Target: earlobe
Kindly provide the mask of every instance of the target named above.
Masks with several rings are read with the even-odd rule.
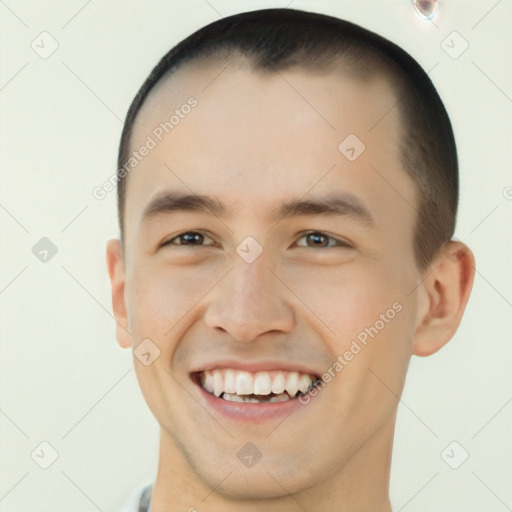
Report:
[[[457,241],[450,241],[445,243],[432,264],[423,283],[419,290],[421,294],[419,307],[423,309],[416,329],[412,345],[412,354],[419,356],[428,356],[440,350],[453,336],[459,326],[472,289],[475,273],[475,259],[471,250],[464,243]]]
[[[111,284],[112,308],[116,323],[116,338],[119,345],[123,348],[130,348],[131,344],[131,339],[128,328],[129,324],[125,296],[125,283],[126,279],[125,264],[120,240],[116,239],[112,239],[107,242],[106,253],[106,258],[107,268]]]

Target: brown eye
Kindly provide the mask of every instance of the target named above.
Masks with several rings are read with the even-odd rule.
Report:
[[[339,247],[351,247],[348,243],[340,241],[321,232],[310,232],[303,235],[300,239],[306,238],[306,246],[302,245],[300,247],[310,247],[308,248],[316,247],[320,248]],[[328,244],[332,241],[334,244]]]
[[[197,245],[204,240],[204,236],[200,233],[192,232],[188,233],[185,233],[181,235],[178,236],[179,240],[183,243],[180,245]]]
[[[163,246],[169,245],[188,246],[202,246],[202,242],[204,242],[204,240],[209,238],[202,233],[193,231],[184,232],[169,240],[161,244]],[[175,239],[179,241],[179,243],[174,243]]]

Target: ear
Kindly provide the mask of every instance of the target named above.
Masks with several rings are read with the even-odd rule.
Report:
[[[124,294],[125,290],[125,282],[126,276],[124,259],[120,240],[116,239],[112,239],[107,242],[106,257],[107,267],[111,283],[112,306],[114,316],[116,320],[116,337],[119,345],[123,348],[131,348],[131,339],[128,328],[129,326],[126,303]]]
[[[475,273],[475,259],[473,253],[466,245],[459,241],[448,241],[442,247],[426,273],[427,275],[419,290],[419,318],[412,345],[412,354],[419,356],[428,356],[440,350],[454,335],[461,321],[473,284]]]

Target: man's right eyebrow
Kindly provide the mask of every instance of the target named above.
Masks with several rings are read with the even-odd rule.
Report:
[[[225,215],[226,209],[225,204],[214,198],[202,195],[182,193],[173,191],[164,191],[158,195],[148,203],[143,212],[142,219],[147,220],[157,216],[181,211],[209,213],[219,217]]]

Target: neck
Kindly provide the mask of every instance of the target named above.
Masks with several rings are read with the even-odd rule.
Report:
[[[170,510],[180,510],[194,512],[237,512],[242,509],[246,512],[290,512],[298,510],[298,506],[306,510],[322,510],[326,512],[391,512],[389,497],[389,483],[393,437],[396,417],[393,416],[351,456],[339,470],[320,483],[292,494],[284,492],[282,496],[263,499],[234,499],[222,494],[222,484],[213,485],[200,478],[186,458],[183,452],[165,429],[161,428],[158,471],[153,487],[151,498],[151,512],[166,512]]]

